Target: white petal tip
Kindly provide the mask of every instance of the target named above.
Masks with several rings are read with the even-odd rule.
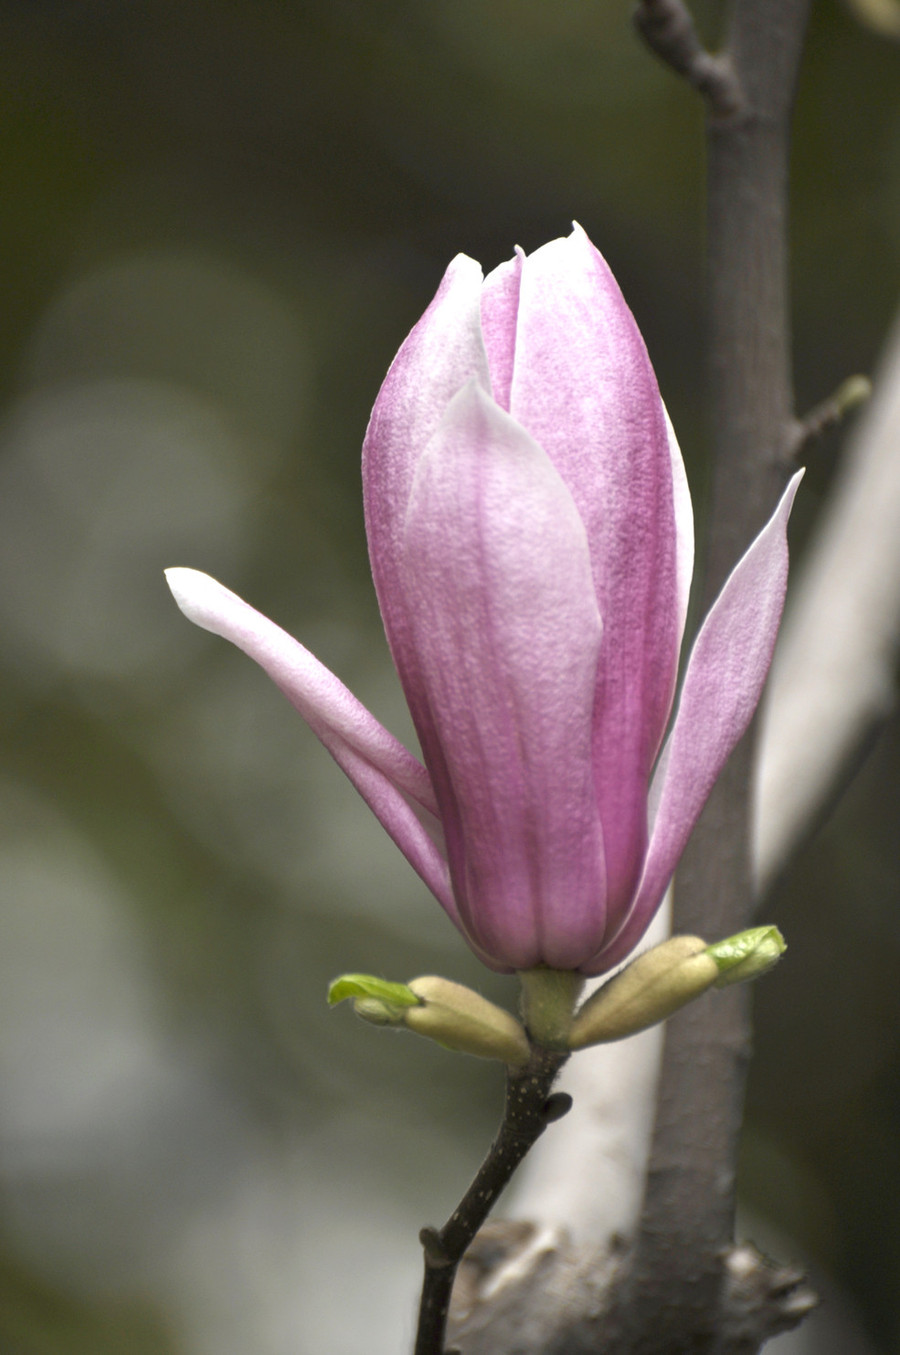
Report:
[[[231,604],[239,601],[236,596],[210,576],[200,571],[184,567],[171,567],[164,571],[167,583],[178,606],[184,615],[195,624],[214,633],[221,633],[223,611]]]

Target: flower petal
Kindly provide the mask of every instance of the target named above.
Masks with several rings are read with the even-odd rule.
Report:
[[[395,358],[375,402],[363,446],[362,470],[367,539],[374,581],[388,642],[418,733],[425,760],[432,769],[441,763],[442,753],[434,734],[420,676],[416,648],[411,642],[399,579],[399,565],[404,521],[416,465],[453,396],[472,378],[491,388],[480,322],[481,267],[463,254],[452,261],[429,308],[410,333]]]
[[[456,916],[445,863],[426,822],[438,837],[437,808],[431,781],[425,768],[400,744],[326,667],[287,633],[202,571],[173,567],[165,571],[169,586],[181,611],[198,626],[227,639],[260,664],[344,770],[388,832],[451,915]]]
[[[646,790],[670,712],[677,672],[684,568],[679,568],[674,503],[676,467],[657,384],[642,338],[608,266],[578,226],[568,238],[551,242],[523,260],[510,413],[543,447],[570,490],[588,533],[595,591],[605,630],[598,676],[593,753],[597,795],[603,824],[611,910],[626,909],[636,886],[646,844]]]
[[[495,269],[485,278],[481,293],[481,324],[490,373],[491,387],[495,402],[505,411],[509,412],[511,389],[515,359],[518,312],[522,267],[525,255],[518,249],[514,258]]]
[[[481,265],[462,254],[452,261],[431,304],[402,345],[391,366],[375,402],[364,441],[362,469],[367,538],[375,584],[389,642],[402,677],[404,664],[412,660],[403,637],[404,617],[397,607],[397,574],[404,518],[416,465],[452,397],[474,376],[488,391],[490,384],[480,322]]]
[[[440,807],[456,898],[465,934],[500,967],[525,968],[541,963],[572,969],[602,941],[605,923],[602,834],[593,794],[590,738],[601,625],[593,594],[587,539],[571,496],[543,450],[473,382],[453,399],[417,470],[406,522],[402,582],[435,737],[446,761],[429,766]]]
[[[788,568],[787,526],[791,508],[803,471],[793,476],[770,520],[735,567],[700,629],[688,664],[674,724],[655,775],[654,798],[658,801],[645,868],[632,911],[623,930],[586,970],[591,973],[603,972],[624,957],[639,941],[659,903],[715,781],[756,710],[770,664],[784,603]]]

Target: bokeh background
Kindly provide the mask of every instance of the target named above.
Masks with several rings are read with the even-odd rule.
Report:
[[[323,1003],[326,980],[348,968],[400,977],[438,970],[512,1002],[510,981],[485,975],[312,736],[252,664],[180,618],[161,581],[165,565],[190,564],[219,576],[304,640],[400,736],[412,737],[387,656],[367,569],[357,462],[369,409],[391,356],[460,249],[489,266],[582,223],[608,257],[642,326],[684,449],[701,515],[707,475],[702,389],[703,128],[696,98],[639,46],[624,4],[595,0],[5,0],[0,6],[0,704],[0,1349],[20,1355],[295,1355],[400,1350],[412,1329],[420,1224],[446,1214],[491,1134],[501,1097],[499,1070],[365,1027]],[[890,723],[768,907],[791,941],[790,961],[761,986],[741,1185],[747,1205],[838,1284],[878,1351],[900,1348],[900,732]],[[830,0],[815,5],[798,109],[793,206],[795,337],[800,408],[821,399],[851,371],[870,371],[900,299],[900,50]],[[836,434],[817,444],[793,528],[798,556],[840,454]],[[705,3],[696,13],[714,41],[720,9]]]

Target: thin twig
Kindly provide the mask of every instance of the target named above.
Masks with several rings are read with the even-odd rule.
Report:
[[[832,394],[815,406],[801,419],[795,421],[789,431],[789,439],[785,454],[787,460],[792,462],[799,457],[807,443],[819,437],[829,429],[841,423],[847,414],[870,398],[872,391],[871,381],[863,375],[855,375],[846,379]]]
[[[530,1062],[521,1069],[509,1069],[503,1118],[499,1130],[478,1173],[443,1229],[424,1228],[420,1234],[424,1252],[424,1274],[414,1355],[444,1355],[444,1339],[453,1284],[460,1261],[522,1159],[550,1123],[567,1113],[572,1099],[565,1093],[550,1094],[553,1083],[568,1054],[535,1047]]]

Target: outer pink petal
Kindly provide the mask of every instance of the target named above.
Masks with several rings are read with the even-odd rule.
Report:
[[[801,470],[790,481],[771,519],[735,567],[700,630],[687,667],[676,718],[656,772],[660,785],[653,788],[658,802],[645,869],[631,914],[623,930],[586,970],[599,974],[622,960],[639,941],[656,910],[710,792],[728,757],[748,726],[759,701],[771,661],[785,597],[788,568],[787,525],[793,500],[803,474]]]
[[[452,401],[418,468],[407,519],[403,587],[435,733],[447,761],[431,769],[445,830],[455,894],[464,932],[497,967],[524,968],[540,963],[574,969],[602,942],[605,923],[602,837],[592,787],[591,723],[601,627],[591,585],[588,543],[572,498],[542,449],[473,382]]]
[[[481,268],[476,262],[461,254],[449,266],[432,303],[400,348],[376,399],[364,442],[362,468],[366,527],[372,571],[387,638],[418,733],[423,753],[433,774],[444,756],[435,734],[420,674],[415,646],[411,642],[398,574],[403,528],[416,465],[452,398],[473,377],[489,390],[490,382],[480,323]]]
[[[589,536],[595,592],[604,624],[604,642],[598,674],[594,752],[596,790],[604,830],[611,917],[628,909],[646,849],[646,788],[668,718],[676,679],[680,637],[679,614],[682,598],[673,497],[674,463],[657,383],[638,328],[608,267],[578,226],[569,238],[551,242],[525,259],[522,269],[510,413],[544,448],[570,490]]]
[[[402,677],[404,664],[411,659],[405,640],[402,608],[398,608],[397,575],[405,513],[416,465],[452,397],[474,376],[489,391],[490,384],[480,322],[481,267],[474,260],[460,254],[449,266],[431,304],[402,345],[391,366],[375,402],[363,446],[362,472],[367,536],[374,579],[387,635]]]
[[[175,568],[166,570],[167,582],[180,609],[195,624],[234,643],[261,666],[307,722],[353,782],[384,827],[448,911],[456,917],[446,864],[422,820],[436,816],[437,807],[430,779],[424,767],[389,733],[334,675],[295,639],[209,576],[193,569]],[[420,807],[419,812],[410,807],[410,799]]]

